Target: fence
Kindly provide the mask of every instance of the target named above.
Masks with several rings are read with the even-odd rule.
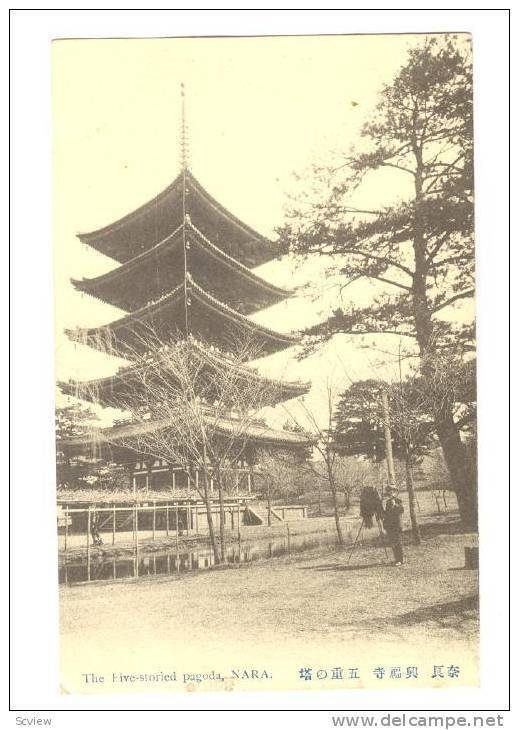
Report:
[[[169,537],[173,532],[178,540],[179,533],[186,536],[208,532],[207,509],[204,504],[178,503],[158,503],[154,501],[150,504],[135,504],[130,506],[86,507],[71,507],[67,505],[58,509],[58,522],[59,548],[65,552],[72,547],[90,547],[108,540],[113,546],[118,542],[138,542],[139,537],[145,538]],[[224,503],[223,516],[224,523],[239,532],[247,507],[237,501]],[[212,505],[211,511],[216,530],[220,525],[220,505]]]
[[[220,552],[217,561],[211,546],[187,541],[179,541],[178,534],[172,544],[162,545],[151,551],[136,540],[122,552],[114,551],[92,550],[89,543],[86,551],[66,553],[62,554],[59,567],[59,582],[63,585],[75,585],[96,581],[143,577],[202,570],[212,568],[217,562],[227,564],[249,563],[258,560],[275,558],[293,554],[318,547],[337,544],[336,532],[327,532],[316,534],[299,534],[287,523],[274,528],[267,539],[259,540],[249,536],[242,539],[239,523],[235,522],[237,533],[226,545],[223,556]]]

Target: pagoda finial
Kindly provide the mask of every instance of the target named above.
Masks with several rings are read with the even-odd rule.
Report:
[[[183,82],[181,84],[181,140],[180,144],[181,164],[183,170],[187,170],[189,163],[189,149],[186,116],[185,93],[185,86]]]

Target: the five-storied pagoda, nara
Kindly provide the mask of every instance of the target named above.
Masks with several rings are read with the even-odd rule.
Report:
[[[208,369],[215,372],[224,370],[232,360],[230,343],[244,342],[257,359],[297,344],[300,335],[281,333],[252,321],[250,315],[286,299],[292,292],[273,285],[255,273],[254,268],[275,258],[277,252],[273,243],[233,215],[205,190],[189,169],[184,112],[181,134],[181,171],[174,181],[154,198],[119,220],[93,232],[78,235],[82,242],[114,260],[118,265],[107,273],[94,278],[71,281],[76,289],[124,311],[125,315],[103,326],[68,330],[67,334],[73,340],[126,359],[131,363],[110,376],[90,381],[59,383],[64,393],[107,406],[126,409],[141,382],[135,368],[142,367],[142,350],[150,350],[148,331],[153,331],[157,347],[168,342],[187,342]],[[129,419],[97,432],[96,438],[78,437],[61,444],[69,457],[90,450],[94,440],[98,450],[109,449],[110,459],[129,465],[129,486],[138,489],[181,489],[189,486],[189,472],[182,463],[172,463],[128,447],[129,437],[140,429],[167,428],[167,423],[158,423],[151,421]],[[260,420],[251,420],[243,436],[248,442],[239,469],[243,476],[242,489],[250,492],[256,449],[298,450],[309,444],[305,434],[271,428]],[[266,379],[244,361],[240,366],[244,383],[264,383],[270,406],[301,395],[308,390],[310,384]],[[217,427],[223,431],[234,426],[231,408],[228,420],[220,418]],[[160,352],[150,352],[150,357],[160,358]],[[210,402],[206,417],[211,418]]]

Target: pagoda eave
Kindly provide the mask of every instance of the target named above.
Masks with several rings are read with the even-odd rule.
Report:
[[[108,225],[90,232],[79,233],[78,237],[82,243],[86,244],[120,263],[124,263],[143,251],[153,247],[173,232],[183,220],[182,201],[184,186],[186,190],[186,210],[199,229],[218,244],[228,247],[228,252],[248,266],[253,267],[274,259],[277,253],[271,241],[260,234],[231,213],[206,191],[190,171],[186,170],[182,173],[163,191],[146,203],[127,215]],[[223,237],[221,241],[217,240],[221,231]]]
[[[283,334],[253,322],[244,315],[234,310],[205,291],[191,278],[185,286],[181,285],[157,301],[104,326],[86,329],[66,330],[66,334],[73,340],[88,345],[105,352],[123,357],[146,350],[146,338],[151,336],[164,342],[177,339],[182,333],[186,336],[186,324],[207,343],[225,351],[232,349],[239,343],[246,343],[258,351],[254,356],[259,357],[261,353],[272,353],[299,343],[300,334]]]
[[[124,410],[130,402],[138,399],[140,391],[140,383],[139,376],[131,371],[124,374],[111,376],[87,381],[59,381],[58,386],[63,394],[75,397],[86,401]],[[243,378],[265,381],[265,405],[273,405],[305,395],[310,390],[310,383],[302,383],[282,381],[262,377],[251,371],[243,371]],[[216,399],[216,393],[212,397]]]
[[[279,302],[291,296],[294,292],[269,283],[207,239],[190,221],[186,221],[164,240],[118,267],[96,277],[71,281],[76,289],[128,312],[137,310],[151,300],[157,299],[181,283],[186,268],[195,270],[204,288],[212,290],[216,297],[248,314]],[[184,239],[187,249],[185,258],[183,249]]]
[[[104,443],[116,447],[128,448],[138,451],[139,447],[139,440],[157,431],[171,429],[171,423],[170,419],[151,420],[146,421],[131,422],[102,429],[93,429],[83,435],[59,441],[61,447],[66,449],[79,450]],[[257,446],[273,446],[279,448],[295,449],[307,448],[313,445],[315,440],[311,435],[301,432],[295,432],[275,429],[258,422],[252,422],[244,427],[237,441],[245,441]],[[213,429],[215,435],[219,433],[225,436],[236,431],[236,421],[231,417],[221,417],[215,418],[208,414],[205,418],[207,426]]]

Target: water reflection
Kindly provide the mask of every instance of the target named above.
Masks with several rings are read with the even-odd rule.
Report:
[[[203,547],[189,551],[179,551],[175,549],[152,554],[140,554],[137,559],[133,556],[115,557],[100,554],[96,554],[66,563],[59,567],[59,583],[66,585],[79,583],[189,572],[209,569],[215,565],[213,549]],[[335,542],[335,536],[325,534],[318,537],[304,537],[290,536],[290,543],[285,539],[238,545],[234,544],[229,546],[226,552],[226,563],[251,563],[256,560],[274,558],[311,549],[323,545],[329,545]]]

